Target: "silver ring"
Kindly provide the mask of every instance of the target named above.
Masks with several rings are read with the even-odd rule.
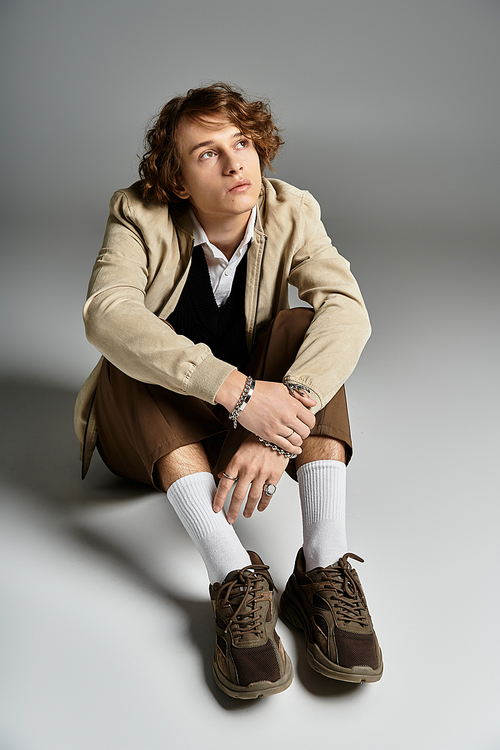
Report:
[[[285,439],[289,439],[291,436],[291,435],[295,433],[295,429],[294,431],[293,429],[289,436],[286,436]]]
[[[265,493],[267,496],[271,496],[275,493],[277,488],[274,484],[270,483],[271,484],[264,485],[264,489]]]
[[[238,477],[232,477],[227,474],[224,472],[222,472],[223,476],[230,480],[235,481],[239,480],[238,479]]]

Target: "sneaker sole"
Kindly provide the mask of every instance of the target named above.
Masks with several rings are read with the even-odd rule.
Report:
[[[232,683],[221,673],[216,663],[213,663],[213,673],[216,684],[221,690],[231,697],[244,700],[251,700],[276,694],[285,691],[290,685],[294,676],[293,667],[289,657],[286,653],[285,672],[283,676],[278,682],[272,683],[267,681],[257,682],[247,686],[239,686]]]
[[[294,626],[304,632],[306,643],[306,655],[309,666],[319,673],[328,678],[351,683],[375,682],[381,679],[383,671],[382,659],[380,669],[375,670],[367,666],[361,666],[350,668],[342,667],[327,659],[321,650],[314,642],[310,631],[311,625],[309,619],[303,611],[302,607],[297,605],[286,591],[281,595],[280,608],[280,616]]]

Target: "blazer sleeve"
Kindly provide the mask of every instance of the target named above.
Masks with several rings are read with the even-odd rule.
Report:
[[[302,231],[298,248],[294,254],[288,280],[291,285],[297,288],[300,299],[310,304],[314,311],[314,316],[293,364],[285,376],[284,381],[299,383],[309,388],[319,404],[311,411],[316,412],[326,405],[350,376],[371,333],[371,328],[366,308],[358,285],[350,270],[349,262],[341,256],[331,242],[321,221],[319,203],[308,193],[304,193],[302,210],[303,218]]]
[[[159,385],[176,392],[195,396],[211,403],[223,382],[235,367],[215,357],[205,344],[195,344],[188,338],[178,335],[146,305],[146,294],[150,281],[150,260],[147,246],[127,195],[123,190],[113,194],[103,245],[93,268],[83,315],[87,338],[109,361],[130,377],[143,382]],[[166,239],[172,244],[175,240],[175,230],[171,228],[171,237]]]

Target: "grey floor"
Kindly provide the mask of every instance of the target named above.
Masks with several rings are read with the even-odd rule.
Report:
[[[254,0],[253,5],[187,0],[182,3],[122,0],[19,0],[1,7],[2,147],[0,349],[0,750],[254,750],[262,745],[297,750],[314,747],[365,750],[500,750],[499,543],[499,214],[498,90],[500,11],[498,0],[331,0]],[[159,494],[112,477],[96,458],[83,484],[71,421],[75,394],[98,355],[84,339],[81,311],[90,270],[100,245],[110,193],[135,181],[144,121],[172,95],[212,80],[228,80],[271,99],[287,144],[277,162],[278,176],[312,192],[321,203],[326,226],[360,282],[375,330],[347,387],[356,453],[348,473],[348,536],[350,548],[367,561],[358,567],[384,653],[385,675],[376,685],[347,686],[327,680],[307,668],[301,639],[281,622],[278,629],[295,664],[296,678],[285,694],[242,704],[218,692],[211,677],[213,629],[204,568],[171,509]],[[296,487],[285,477],[267,512],[236,525],[243,541],[268,561],[279,589],[284,587],[302,538]]]

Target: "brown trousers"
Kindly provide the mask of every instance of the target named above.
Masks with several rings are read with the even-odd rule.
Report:
[[[199,442],[203,445],[216,480],[219,472],[223,471],[238,448],[249,433],[241,425],[234,430],[227,411],[220,405],[214,406],[192,396],[179,394],[156,385],[147,384],[130,378],[104,359],[96,392],[95,408],[98,437],[97,447],[104,462],[115,474],[140,482],[154,485],[154,467],[159,458],[184,445]],[[294,360],[314,313],[308,308],[296,308],[279,313],[257,345],[244,372],[259,380],[280,382]],[[316,414],[316,423],[310,434],[330,436],[345,443],[347,463],[352,455],[351,436],[344,388],[342,387],[328,404]],[[286,471],[296,480],[295,462],[290,460]]]

